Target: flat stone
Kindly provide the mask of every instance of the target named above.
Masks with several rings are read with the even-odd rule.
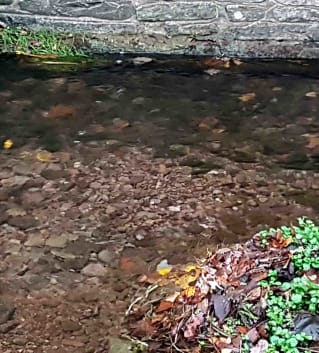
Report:
[[[102,264],[96,263],[90,263],[82,269],[81,273],[85,276],[90,277],[101,277],[105,276],[108,272],[108,271]]]
[[[168,3],[159,1],[159,2],[150,3],[137,6],[137,19],[141,21],[168,21],[173,20],[177,21],[198,20],[213,19],[217,18],[217,7],[214,3],[206,1],[198,1],[188,2],[180,1],[172,2]]]
[[[25,216],[10,217],[7,221],[8,224],[15,227],[19,228],[23,230],[35,227],[38,223],[36,219],[32,216],[27,215]]]
[[[98,260],[106,264],[107,264],[111,265],[116,257],[116,255],[111,251],[107,249],[105,249],[98,253]]]
[[[115,337],[108,337],[109,345],[109,353],[130,353],[132,350],[132,343],[127,340],[122,339]]]
[[[55,235],[51,236],[45,241],[45,245],[50,246],[48,247],[63,248],[68,244],[69,238],[67,235],[63,234],[59,235]]]
[[[32,234],[30,235],[28,240],[24,243],[25,246],[30,247],[40,247],[45,245],[45,239],[43,235],[39,233],[35,234]]]
[[[44,197],[41,192],[29,192],[29,191],[23,193],[21,199],[23,206],[36,206],[40,204],[44,199]]]

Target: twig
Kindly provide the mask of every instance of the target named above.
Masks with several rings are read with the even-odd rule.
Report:
[[[308,348],[298,347],[298,349],[305,351],[311,352],[314,353],[319,353],[319,349]]]
[[[154,290],[158,288],[158,285],[155,285],[148,287],[144,295],[136,298],[130,305],[126,311],[125,314],[125,316],[128,316],[130,313],[134,305],[143,299],[148,297],[150,293],[154,291]]]

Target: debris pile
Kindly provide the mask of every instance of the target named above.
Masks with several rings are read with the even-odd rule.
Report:
[[[249,242],[229,248],[220,249],[195,265],[158,267],[157,273],[140,277],[139,282],[149,286],[141,295],[137,296],[127,310],[127,322],[130,337],[141,343],[147,343],[148,352],[174,352],[267,353],[282,352],[286,353],[311,352],[319,352],[319,274],[319,227],[308,219],[300,218],[297,226],[284,226],[278,229],[271,229],[258,233]]]

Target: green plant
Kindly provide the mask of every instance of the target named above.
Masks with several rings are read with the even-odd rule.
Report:
[[[268,289],[267,296],[267,307],[266,311],[267,323],[267,328],[269,336],[269,345],[267,353],[293,353],[308,352],[304,347],[311,341],[311,338],[304,333],[294,333],[293,326],[294,319],[299,311],[303,311],[313,313],[319,312],[319,285],[311,281],[305,274],[306,271],[319,268],[319,227],[309,220],[305,218],[298,218],[298,226],[292,227],[281,227],[279,230],[284,239],[291,239],[292,251],[292,255],[291,260],[295,268],[295,278],[288,282],[283,282],[278,279],[278,271],[274,270],[269,271],[268,276],[265,280],[259,282],[260,286]],[[260,235],[262,247],[269,243],[269,236],[275,234],[279,231],[275,229],[271,229],[267,231],[263,231]]]
[[[10,53],[22,52],[27,54],[38,55],[53,55],[60,58],[63,57],[81,57],[85,56],[84,50],[79,49],[77,43],[81,40],[83,43],[83,38],[79,38],[76,36],[45,30],[46,31],[33,31],[16,28],[5,28],[0,31],[0,46],[2,51]]]

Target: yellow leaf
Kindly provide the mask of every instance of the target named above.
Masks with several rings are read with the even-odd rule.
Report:
[[[243,63],[238,59],[233,59],[233,63],[237,66],[241,65]]]
[[[243,102],[247,102],[252,100],[256,98],[256,95],[253,91],[252,93],[248,93],[244,94],[239,97],[239,100]]]
[[[160,268],[162,269],[158,269],[157,271],[159,275],[164,276],[171,272],[171,268]]]
[[[193,297],[195,295],[196,291],[194,286],[190,286],[190,287],[185,288],[183,292],[182,293],[181,292],[182,296],[189,298],[189,297]]]
[[[13,146],[13,141],[11,139],[7,139],[3,144],[4,149],[8,150],[9,149]]]
[[[46,151],[42,151],[38,153],[37,153],[36,157],[38,161],[45,162],[49,162],[51,160],[52,156],[52,154],[50,152]]]

